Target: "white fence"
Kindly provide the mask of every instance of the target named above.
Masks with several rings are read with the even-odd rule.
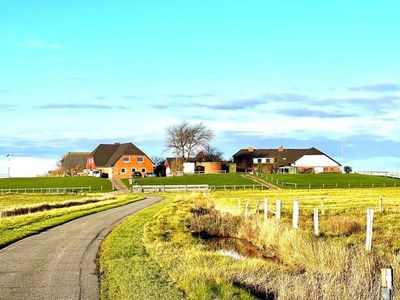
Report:
[[[269,189],[261,185],[256,184],[252,185],[227,185],[211,186],[204,184],[200,185],[168,185],[136,186],[132,186],[132,192],[163,192],[186,191],[208,191],[223,190],[225,191],[232,190],[265,189]]]
[[[380,176],[387,177],[396,178],[400,179],[400,173],[396,172],[377,171],[376,171],[360,171],[355,173],[366,175],[376,176]]]
[[[165,192],[184,191],[208,191],[209,189],[209,185],[150,185],[148,186],[132,186],[132,191],[135,192]]]
[[[42,187],[36,188],[14,188],[0,189],[0,194],[11,194],[26,193],[30,193],[34,194],[34,193],[55,194],[77,193],[90,192],[92,191],[91,186],[87,187],[68,187],[46,188]]]

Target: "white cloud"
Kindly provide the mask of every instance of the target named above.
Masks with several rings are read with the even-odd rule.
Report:
[[[31,157],[11,157],[10,162],[8,159],[4,159],[0,160],[0,176],[4,177],[8,176],[8,167],[10,167],[10,171],[11,177],[34,177],[38,175],[45,175],[50,170],[55,169],[56,161],[53,159],[47,159]]]
[[[61,44],[57,42],[50,42],[44,41],[40,39],[36,38],[30,38],[19,44],[17,45],[24,48],[37,49],[57,50],[60,50],[64,48],[65,47]]]

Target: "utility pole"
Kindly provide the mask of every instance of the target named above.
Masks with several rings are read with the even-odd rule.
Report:
[[[6,157],[8,158],[8,178],[11,178],[11,171],[10,173],[11,165],[11,155],[9,154],[8,153]]]
[[[342,174],[344,170],[344,140],[342,136],[341,138],[341,157],[342,155],[341,159],[342,169]]]

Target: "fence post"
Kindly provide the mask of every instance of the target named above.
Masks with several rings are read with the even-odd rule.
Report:
[[[248,215],[249,204],[249,200],[246,201],[245,210],[245,219],[247,219]]]
[[[379,212],[382,213],[383,213],[383,202],[381,194],[379,197]]]
[[[299,202],[297,201],[293,201],[293,228],[298,229],[299,215]]]
[[[366,249],[367,251],[371,251],[372,249],[372,243],[373,225],[373,218],[374,210],[372,209],[367,209],[367,218],[366,237]]]
[[[309,184],[309,189],[311,189],[311,184]]]
[[[268,217],[268,199],[264,199],[264,221],[266,224]]]
[[[392,300],[393,298],[393,271],[392,267],[387,267],[389,268],[382,268],[381,271],[381,300]]]
[[[276,213],[275,211],[276,216],[276,220],[279,221],[281,217],[281,216],[282,201],[281,200],[277,200],[276,203]]]
[[[319,236],[319,223],[318,208],[314,208],[314,215],[313,219],[314,223],[314,232],[316,236]]]

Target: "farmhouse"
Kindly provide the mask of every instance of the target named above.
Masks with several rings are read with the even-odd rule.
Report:
[[[60,161],[60,169],[66,174],[72,175],[76,175],[77,173],[82,172],[86,165],[87,160],[88,156],[91,153],[87,152],[68,152],[68,153],[64,155],[62,159]]]
[[[246,172],[251,171],[256,171],[283,173],[337,173],[341,172],[341,164],[336,161],[321,151],[313,147],[308,149],[284,149],[282,146],[277,149],[255,149],[251,147],[247,149],[242,149],[233,155],[233,160],[236,165],[238,171]]]
[[[142,151],[132,143],[116,143],[114,144],[101,144],[93,151],[89,155],[87,159],[86,168],[90,171],[97,170],[101,171],[104,177],[115,178],[130,178],[134,172],[140,172],[144,176],[148,173],[153,173],[154,164],[150,158]]]

